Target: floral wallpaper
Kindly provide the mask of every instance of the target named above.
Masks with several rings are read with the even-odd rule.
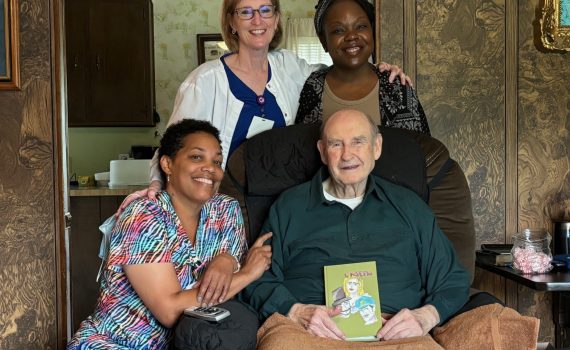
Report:
[[[162,133],[171,113],[178,86],[197,65],[196,34],[220,33],[219,16],[221,1],[192,0],[188,1],[180,0],[162,0],[153,2],[154,12],[155,85],[157,110],[161,117],[161,123],[157,126],[159,133]],[[282,19],[290,17],[313,17],[316,0],[311,1],[301,0],[287,0],[281,2],[282,12]]]

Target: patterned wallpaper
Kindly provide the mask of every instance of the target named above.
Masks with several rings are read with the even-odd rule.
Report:
[[[505,229],[504,216],[505,190],[504,147],[505,81],[505,66],[497,62],[505,62],[504,23],[505,11],[503,2],[482,0],[457,2],[442,7],[440,0],[426,0],[418,4],[417,58],[418,68],[417,89],[428,118],[432,134],[446,144],[453,158],[457,160],[465,172],[471,189],[478,244],[482,242],[491,242],[501,237]]]
[[[154,1],[155,73],[156,101],[158,111],[162,120],[158,130],[162,132],[171,113],[176,93],[179,85],[185,78],[197,65],[196,34],[219,33],[219,14],[221,1],[193,0],[189,1],[175,0]],[[281,1],[282,13],[282,20],[288,17],[312,17],[314,13],[314,7],[317,1],[295,0]]]

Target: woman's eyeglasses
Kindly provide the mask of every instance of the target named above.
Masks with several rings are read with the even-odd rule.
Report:
[[[265,18],[272,18],[275,14],[275,5],[261,5],[258,9],[254,9],[251,7],[244,7],[238,8],[234,11],[240,19],[247,20],[254,18],[255,11],[259,13],[260,17]]]

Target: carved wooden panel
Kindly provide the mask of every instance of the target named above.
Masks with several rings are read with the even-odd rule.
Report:
[[[42,0],[20,0],[20,43],[22,92],[0,92],[0,163],[0,286],[0,349],[55,349],[57,332],[55,243],[56,239],[54,217],[55,213],[54,172],[50,43],[50,2]]]
[[[517,311],[521,314],[540,318],[539,341],[544,342],[548,342],[555,344],[554,337],[555,332],[552,311],[552,300],[553,294],[549,292],[538,292],[521,285],[518,285],[518,300],[518,306]]]
[[[570,162],[568,152],[570,141],[570,93],[568,89],[570,56],[560,53],[544,52],[537,46],[539,1],[496,0],[492,1],[477,0],[465,1],[411,0],[397,1],[383,0],[382,5],[382,60],[399,63],[400,57],[415,67],[406,67],[408,73],[417,71],[417,90],[427,115],[433,135],[444,142],[466,173],[472,193],[478,245],[483,242],[506,242],[521,227],[551,227],[552,218],[570,218]],[[495,293],[523,314],[541,317],[540,340],[553,340],[552,306],[550,293],[538,293],[479,271],[475,279],[475,285]],[[396,47],[415,44],[413,49],[407,48],[400,56]],[[415,32],[410,31],[409,23],[416,23]],[[400,29],[404,32],[403,38],[395,32]],[[406,54],[415,55],[415,61],[410,59]],[[404,15],[402,27],[398,19]],[[415,12],[409,8],[415,5]]]
[[[487,292],[493,295],[504,302],[506,301],[505,294],[505,279],[497,274],[491,274],[484,270],[480,268],[476,267],[475,270],[474,279],[472,284],[473,288],[483,291]]]
[[[518,59],[519,63],[518,76],[518,197],[519,229],[527,227],[544,227],[552,230],[551,219],[570,218],[570,158],[569,154],[570,140],[570,92],[569,88],[570,74],[570,55],[540,50],[538,23],[537,18],[539,0],[519,1],[519,42]],[[552,295],[548,293],[537,293],[520,286],[518,292],[519,311],[524,314],[531,315],[541,318],[540,340],[554,342],[554,327],[552,319]]]
[[[417,1],[417,89],[428,118],[433,135],[445,143],[466,174],[472,193],[477,239],[477,245],[483,242],[502,242],[504,238],[504,213],[505,209],[504,184],[504,142],[505,84],[504,1],[486,1],[480,0],[444,2],[436,0]]]
[[[381,38],[380,42],[381,46],[381,61],[397,65],[403,68],[403,14],[403,1],[383,0],[381,2]]]
[[[519,21],[520,44],[519,49],[519,116],[518,120],[519,138],[518,164],[519,174],[518,184],[519,220],[520,228],[531,227],[545,227],[551,230],[551,220],[563,218],[570,219],[570,131],[570,55],[556,52],[544,52],[537,49],[538,23],[534,21]],[[520,16],[524,18],[534,18],[540,0],[520,2],[519,9]]]

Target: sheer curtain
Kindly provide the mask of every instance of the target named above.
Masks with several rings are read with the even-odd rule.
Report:
[[[332,65],[332,61],[328,53],[324,51],[314,29],[313,18],[288,18],[286,24],[284,40],[285,39],[284,47],[296,53],[299,57],[304,58],[309,64],[320,63],[328,65]]]

